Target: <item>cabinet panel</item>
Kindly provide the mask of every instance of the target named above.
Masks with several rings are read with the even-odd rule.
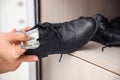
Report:
[[[42,75],[43,80],[120,80],[120,76],[118,76],[112,73],[102,69],[86,62],[76,58],[66,54],[64,55],[63,56],[63,57],[60,63],[59,64],[59,59],[60,55],[51,55],[47,58],[44,58],[42,62],[42,69],[43,71],[42,70],[43,75],[42,73],[43,77]]]
[[[73,19],[77,18],[81,16],[92,16],[98,13],[102,13],[105,16],[109,18],[113,18],[117,16],[119,16],[120,12],[119,8],[120,9],[119,3],[120,5],[120,0],[41,0],[41,18],[42,22],[46,22],[44,21],[51,22],[62,22]]]
[[[98,13],[100,13],[109,18],[110,19],[114,18],[115,17],[120,15],[120,8],[119,3],[120,5],[120,0],[83,0],[41,0],[41,21],[44,22],[62,22],[67,21],[78,18],[81,16],[92,16]],[[120,80],[120,76],[114,74],[110,72],[98,67],[81,60],[68,55],[67,54],[63,55],[62,61],[59,64],[59,59],[60,55],[56,54],[58,55],[51,55],[47,57],[42,59],[42,68],[43,72],[42,76],[43,80]],[[80,57],[79,54],[79,52],[76,52],[76,56]],[[117,69],[115,66],[115,68],[111,70],[119,70],[118,66]],[[98,55],[96,58],[99,57]],[[98,52],[97,54],[99,54]],[[91,60],[90,58],[89,60]],[[114,61],[113,59],[112,61]],[[94,62],[93,60],[92,62]],[[96,60],[95,62],[97,62]],[[109,66],[108,64],[107,66]],[[89,51],[88,52],[89,54]]]

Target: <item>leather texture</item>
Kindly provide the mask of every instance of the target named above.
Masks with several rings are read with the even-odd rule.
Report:
[[[112,27],[115,31],[120,32],[120,16],[113,18],[110,22],[110,23]]]
[[[120,46],[120,31],[116,30],[118,29],[118,26],[112,26],[108,20],[107,18],[100,14],[98,14],[92,17],[97,21],[97,22],[99,26],[98,27],[97,33],[95,35],[92,39],[94,41],[102,44],[106,46]]]
[[[30,55],[34,55],[32,54],[36,55],[41,58],[49,55],[50,54],[65,54],[73,52],[79,50],[90,41],[95,34],[97,30],[96,22],[93,18],[89,17],[81,17],[81,18],[67,22],[61,23],[52,23],[46,22],[42,24],[38,24],[32,29],[37,28],[39,29],[39,37],[41,38],[37,39],[40,41],[40,46],[36,49],[30,49],[25,52],[25,54]]]

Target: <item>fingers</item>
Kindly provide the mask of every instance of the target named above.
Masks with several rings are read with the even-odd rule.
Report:
[[[11,29],[13,30],[9,32],[12,33],[16,32],[16,29]]]
[[[30,38],[28,36],[23,33],[15,33],[16,31],[16,29],[14,29],[9,33],[13,33],[10,35],[9,36],[9,40],[10,40],[17,41],[15,40],[21,41],[28,40]],[[20,29],[24,32],[28,31],[29,30],[33,28],[29,26],[27,27],[26,27],[22,29]]]
[[[24,55],[20,57],[19,60],[21,62],[33,62],[38,61],[38,57],[34,55]]]
[[[29,26],[26,27],[22,29],[20,30],[24,32],[25,32],[33,28]],[[16,32],[16,29],[13,29],[9,32]]]
[[[26,50],[27,49],[23,49],[21,46],[21,44],[16,44],[15,46],[15,50],[17,54],[16,58],[17,57],[18,57],[22,55],[23,55]]]
[[[8,33],[6,36],[9,41],[24,41],[29,40],[29,36],[25,35],[27,34],[21,33]]]
[[[24,32],[28,31],[29,30],[33,28],[29,26],[27,27],[26,27],[22,29],[20,29]]]

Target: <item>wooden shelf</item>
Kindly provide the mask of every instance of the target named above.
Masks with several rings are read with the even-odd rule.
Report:
[[[109,47],[104,49],[103,53],[102,50],[102,48],[104,45],[99,44],[95,42],[92,42],[92,41],[88,43],[82,50],[74,52],[73,54],[72,52],[72,55],[87,62],[99,67],[111,72],[120,76],[120,61],[119,63],[120,59],[120,49],[119,47],[115,47],[109,48]]]

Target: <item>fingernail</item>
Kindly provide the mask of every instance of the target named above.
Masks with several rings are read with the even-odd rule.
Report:
[[[35,56],[34,58],[33,56],[33,61],[38,61],[39,60],[37,56]]]

